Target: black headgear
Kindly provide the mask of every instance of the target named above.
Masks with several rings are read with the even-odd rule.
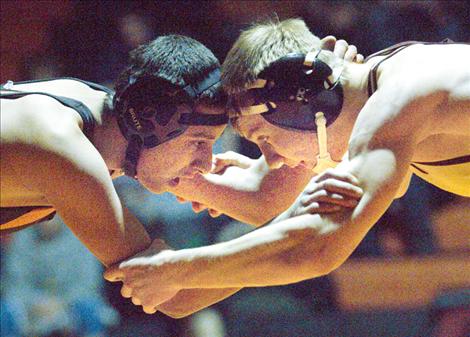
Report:
[[[343,103],[343,91],[339,79],[333,80],[333,70],[324,62],[318,58],[319,52],[305,54],[291,53],[271,63],[258,75],[258,79],[249,88],[247,96],[248,101],[243,102],[243,98],[235,102],[231,116],[260,114],[270,123],[280,127],[297,130],[305,130],[316,131],[315,114],[322,111],[327,121],[326,127],[334,122],[340,113]]]
[[[153,77],[130,78],[127,86],[120,95],[114,97],[114,103],[118,124],[121,132],[128,142],[123,168],[126,175],[135,177],[138,159],[142,148],[152,148],[180,135],[191,125],[222,125],[228,123],[228,117],[224,114],[219,115],[203,114],[194,111],[195,104],[204,92],[220,82],[220,69],[218,68],[208,74],[206,78],[196,84],[188,85],[182,88],[178,88],[164,80]]]

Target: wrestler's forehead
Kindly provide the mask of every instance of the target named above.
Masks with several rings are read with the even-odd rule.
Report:
[[[233,117],[231,120],[232,125],[237,132],[244,137],[250,138],[252,134],[256,132],[259,133],[261,132],[266,133],[270,133],[270,125],[266,122],[262,116],[256,115],[249,116],[241,116]]]
[[[202,125],[198,125],[200,126],[194,125],[196,126],[189,126],[187,130],[180,136],[189,139],[215,141],[223,132],[226,126],[227,125],[208,126]]]

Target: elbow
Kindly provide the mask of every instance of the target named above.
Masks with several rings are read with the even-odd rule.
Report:
[[[329,256],[319,256],[315,254],[316,259],[309,261],[305,264],[304,269],[306,273],[310,273],[311,276],[309,278],[325,276],[329,274],[338,268],[342,263],[336,259]]]
[[[323,275],[327,275],[334,271],[342,265],[346,259],[341,253],[341,249],[336,246],[332,240],[326,240],[324,244],[318,254],[319,262],[320,260],[321,270]]]

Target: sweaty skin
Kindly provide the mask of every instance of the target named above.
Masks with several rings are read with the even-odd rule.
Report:
[[[462,45],[417,45],[408,48],[382,64],[379,69],[378,89],[370,99],[366,94],[367,74],[373,63],[378,61],[373,59],[364,65],[351,66],[352,77],[347,90],[363,94],[348,103],[351,107],[359,106],[360,110],[349,138],[348,155],[334,171],[355,176],[364,193],[357,206],[352,209],[344,207],[337,212],[328,214],[304,214],[265,226],[234,240],[210,246],[176,251],[165,250],[155,255],[151,254],[126,261],[117,268],[108,270],[106,277],[111,280],[122,279],[130,289],[132,298],[147,299],[146,305],[157,305],[167,300],[166,293],[170,290],[193,288],[219,288],[274,285],[290,283],[327,274],[342,264],[388,207],[408,177],[411,162],[443,160],[467,155],[470,147],[470,68],[464,66],[470,58],[470,47]],[[470,197],[470,182],[466,181],[464,192]]]
[[[277,170],[268,169],[268,164],[263,156],[257,160],[252,160],[237,154],[234,160],[232,154],[216,158],[215,163],[221,166],[216,170],[217,174],[203,176],[197,175],[192,178],[181,178],[179,185],[169,187],[170,192],[193,201],[193,209],[198,212],[208,205],[212,208],[208,214],[215,216],[222,212],[242,221],[256,225],[262,225],[286,209],[311,179],[313,174],[309,168],[302,166],[292,168],[285,166]],[[238,287],[226,289],[203,289],[181,290],[170,300],[158,306],[152,305],[147,305],[147,301],[153,302],[150,295],[144,302],[132,296],[133,304],[142,305],[144,312],[151,313],[160,310],[169,315],[176,318],[186,316],[211,304],[219,301],[237,291]],[[323,191],[331,190],[338,193],[332,198],[329,191],[326,196],[313,193],[309,196],[316,203],[315,207],[310,206],[308,211],[314,213],[329,212],[337,210],[334,205],[338,204],[347,207],[352,207],[360,196],[357,192],[356,182],[342,182],[338,185],[335,179],[330,179],[331,183],[322,187]],[[351,61],[362,62],[363,58],[357,51],[355,47],[347,44],[344,40],[337,41],[332,35],[322,39],[323,48],[331,50],[339,57]],[[123,296],[131,297],[132,289],[124,285],[122,289]],[[169,298],[176,291],[172,290],[166,293]],[[156,253],[155,248],[149,248],[149,252]],[[230,195],[230,198],[221,198],[220,195]],[[157,251],[162,248],[157,244]],[[340,181],[345,177],[338,177]],[[246,162],[241,164],[240,160]],[[267,210],[266,205],[270,206]]]
[[[104,92],[94,90],[75,80],[54,80],[27,84],[15,85],[12,89],[22,91],[39,91],[72,98],[84,103],[91,111],[97,123],[92,139],[88,139],[82,132],[83,121],[77,112],[44,95],[30,95],[13,100],[1,99],[1,187],[0,201],[2,207],[39,206],[53,206],[64,221],[74,233],[105,266],[112,265],[149,247],[150,239],[140,222],[122,205],[112,183],[109,170],[120,170],[127,142],[121,134],[114,118],[107,119],[102,115],[105,98]],[[209,171],[212,145],[225,126],[216,127],[192,126],[183,135],[165,143],[153,150],[143,151],[138,171],[142,183],[159,192],[166,190],[175,176]],[[197,290],[181,291],[182,295],[202,303],[213,303],[212,297],[221,297],[226,291],[204,289],[204,294]],[[181,151],[177,163],[163,160],[162,152]],[[195,106],[196,111],[215,113],[202,103]],[[171,302],[160,310],[172,314]]]
[[[273,169],[273,165],[269,165],[264,155],[254,160],[233,152],[213,156],[214,169],[211,174],[203,176],[198,175],[191,179],[183,180],[177,187],[171,188],[171,192],[180,197],[181,201],[188,200],[193,202],[193,209],[198,212],[209,206],[210,214],[216,216],[222,213],[230,216],[240,221],[257,226],[263,225],[287,209],[307,184],[315,175],[307,165],[298,165],[298,162]],[[348,44],[345,40],[338,40],[330,35],[321,40],[322,49],[333,51],[336,56],[350,62],[362,63],[364,59],[363,55],[357,53],[356,46]],[[326,202],[337,202],[328,198],[316,211],[325,211],[321,207],[329,207]],[[355,188],[352,186],[343,185],[342,193],[347,193]],[[220,195],[230,195],[230,198],[220,198]]]
[[[15,100],[1,99],[1,106],[1,205],[5,207],[53,205],[64,221],[75,234],[104,265],[111,265],[149,246],[150,240],[143,227],[132,214],[123,207],[112,184],[108,168],[100,153],[81,130],[82,120],[76,111],[61,104],[52,98],[41,95],[29,95]],[[43,91],[76,99],[87,105],[100,123],[105,96],[104,92],[94,90],[79,82],[68,80],[42,82],[15,86],[14,90],[27,91]]]

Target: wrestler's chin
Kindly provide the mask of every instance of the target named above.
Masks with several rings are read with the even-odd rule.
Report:
[[[298,163],[297,167],[300,167],[305,168],[311,170],[314,168],[316,163],[315,162],[307,161],[300,161],[302,162]]]
[[[179,183],[179,178],[173,178],[171,179],[165,180],[151,181],[139,180],[144,187],[151,192],[155,194],[161,194],[168,191],[173,187],[177,186]]]

